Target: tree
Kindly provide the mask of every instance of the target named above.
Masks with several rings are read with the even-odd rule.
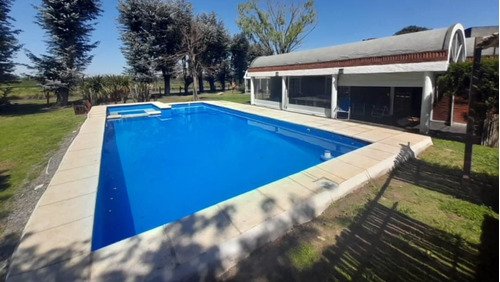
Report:
[[[231,56],[231,64],[238,84],[242,84],[245,72],[248,67],[248,60],[250,44],[244,34],[240,33],[235,35],[232,40],[230,48]]]
[[[102,12],[100,8],[101,4],[99,0],[75,0],[71,1],[57,0],[42,0],[41,5],[36,7],[38,13],[35,22],[45,30],[47,38],[47,55],[43,55],[39,57],[28,51],[28,56],[32,61],[33,65],[32,68],[37,72],[37,76],[43,83],[47,83],[49,79],[54,87],[58,105],[66,105],[68,101],[69,93],[76,84],[79,77],[92,60],[93,56],[89,54],[98,44],[98,42],[90,42],[90,37],[91,33],[94,29],[94,22]]]
[[[239,15],[237,20],[237,24],[251,41],[260,45],[269,53],[276,54],[288,53],[294,50],[300,46],[304,39],[315,27],[317,16],[313,0],[309,0],[302,4],[296,4],[282,3],[268,0],[264,9],[259,8],[259,0],[248,0],[250,1],[238,5]]]
[[[222,92],[226,91],[226,82],[229,77],[230,80],[230,62],[228,57],[225,57],[223,61],[219,64],[218,69],[215,75],[215,79],[221,84],[221,90]],[[215,85],[214,85],[212,90],[212,85],[210,85],[211,89],[211,91],[215,91]]]
[[[200,15],[200,20],[203,25],[213,30],[212,36],[208,37],[206,40],[205,52],[201,53],[199,58],[201,67],[201,70],[199,80],[202,85],[202,74],[205,74],[206,78],[209,83],[211,91],[215,91],[215,80],[220,81],[224,87],[228,69],[227,62],[226,60],[229,54],[230,37],[229,33],[221,20],[218,19],[216,13],[212,13],[208,14],[204,14]],[[202,90],[201,85],[200,86],[200,90]]]
[[[203,14],[192,17],[187,26],[183,31],[183,39],[186,56],[184,62],[185,69],[193,79],[193,94],[194,100],[198,100],[198,94],[197,85],[199,76],[203,70],[204,66],[200,57],[208,50],[209,44],[207,44],[216,38],[217,30],[217,26],[212,25],[212,18],[216,16],[213,13],[208,15],[203,13]]]
[[[13,74],[15,66],[15,63],[13,62],[13,58],[16,53],[22,46],[17,40],[16,35],[20,33],[20,30],[13,29],[13,24],[10,22],[14,20],[8,15],[10,13],[12,2],[12,0],[0,0],[0,84],[2,85],[10,83],[16,80],[16,76]]]
[[[0,0],[0,85],[7,85],[16,80],[16,76],[13,74],[15,66],[13,58],[16,53],[22,46],[17,40],[16,35],[20,33],[20,30],[13,29],[13,26],[11,22],[13,19],[9,15],[11,8],[12,0]],[[0,94],[0,105],[7,103],[7,96],[12,89],[8,87],[1,88],[2,94]]]
[[[192,8],[190,4],[182,0],[171,0],[166,2],[161,1],[159,2],[157,11],[155,15],[155,20],[152,25],[151,35],[155,38],[153,42],[154,46],[154,51],[155,63],[159,71],[161,71],[164,81],[165,95],[170,95],[170,79],[175,70],[175,66],[182,57],[184,53],[183,47],[182,34],[181,30],[185,27],[192,13]]]
[[[177,77],[183,78],[182,79],[184,83],[184,94],[186,95],[188,94],[189,86],[193,81],[191,73],[189,71],[188,66],[189,64],[187,56],[186,56],[181,59],[176,67],[176,71]],[[180,93],[180,88],[179,91]]]
[[[483,139],[487,139],[490,137],[484,135],[483,130],[485,126],[492,118],[498,118],[499,96],[498,92],[499,86],[499,62],[498,58],[485,58],[482,62],[478,72],[479,79],[477,83],[477,93],[476,102],[474,106],[477,114],[476,120],[475,131],[476,136],[483,136]],[[440,76],[438,81],[440,90],[450,95],[460,96],[468,98],[473,66],[472,62],[459,63],[451,64],[446,74]]]
[[[181,31],[192,13],[191,5],[181,0],[159,1],[161,0],[131,0],[127,1],[120,1],[118,8],[120,14],[119,19],[121,38],[124,44],[122,51],[126,59],[129,66],[129,71],[137,83],[151,83],[154,77],[156,71],[161,71],[164,82],[166,96],[170,93],[170,78],[178,61],[182,58],[183,53],[182,46],[182,35]],[[148,89],[145,87],[141,87],[137,89]]]
[[[155,8],[153,5],[150,5],[151,1],[134,0],[128,1],[120,1],[118,6],[119,14],[119,26],[121,37],[123,43],[122,52],[127,62],[128,66],[126,72],[131,75],[135,84],[132,88],[132,92],[134,99],[141,102],[149,99],[149,87],[147,87],[154,79],[156,69],[154,57],[154,50],[153,37],[149,35],[151,28],[151,22],[146,15],[152,15]]]
[[[405,27],[394,34],[395,35],[400,35],[409,33],[413,33],[416,32],[429,30],[429,28],[417,26],[415,25],[412,25]]]

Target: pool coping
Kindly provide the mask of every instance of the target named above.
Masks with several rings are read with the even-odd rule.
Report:
[[[59,167],[32,214],[23,232],[22,239],[12,258],[7,277],[8,281],[45,280],[104,280],[124,278],[146,280],[151,279],[176,280],[202,273],[220,274],[234,265],[256,248],[285,234],[294,226],[308,221],[319,215],[332,203],[369,181],[391,170],[398,162],[417,155],[433,144],[430,137],[341,120],[327,118],[223,101],[203,101],[199,102],[162,103],[158,102],[134,103],[126,105],[152,104],[161,109],[165,109],[177,104],[204,103],[327,131],[370,142],[367,146],[209,207],[179,221],[164,225],[92,252],[91,248],[93,223],[107,108],[121,105],[96,106],[91,109],[79,132],[68,149]]]

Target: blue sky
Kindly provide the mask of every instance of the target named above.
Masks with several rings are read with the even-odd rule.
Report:
[[[499,0],[381,0],[377,1],[369,0],[317,0],[318,22],[316,28],[312,31],[298,50],[304,50],[359,41],[368,38],[376,38],[389,36],[405,26],[412,25],[424,26],[430,28],[438,28],[447,27],[455,23],[461,23],[466,27],[476,26],[499,25]],[[99,74],[114,74],[121,73],[126,63],[120,51],[121,44],[116,21],[118,14],[116,7],[119,0],[103,0],[103,13],[99,20],[92,38],[101,44],[93,51],[94,59],[85,72],[90,75]],[[19,40],[26,48],[36,54],[41,54],[45,50],[43,30],[33,23],[36,12],[32,5],[41,2],[37,0],[16,0],[13,5],[11,15],[16,21],[15,26],[23,31],[19,36]],[[218,0],[192,0],[196,12],[216,12],[224,22],[231,34],[240,33],[236,23],[238,3],[244,1]],[[21,63],[30,63],[23,52],[19,52],[16,62]],[[27,70],[23,67],[18,67],[17,73],[21,73]]]

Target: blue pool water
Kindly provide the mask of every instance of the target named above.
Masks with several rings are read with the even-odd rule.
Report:
[[[310,167],[322,162],[321,157],[325,150],[330,150],[333,156],[338,156],[369,144],[362,141],[318,130],[205,104],[177,105],[171,109],[162,110],[162,116],[111,120],[106,123],[92,245],[95,250],[161,225],[177,220],[220,202]]]

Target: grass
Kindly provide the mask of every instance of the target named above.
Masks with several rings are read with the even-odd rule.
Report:
[[[461,182],[461,169],[464,157],[464,143],[437,139],[433,139],[434,146],[425,151],[421,156],[420,167],[422,175],[409,179],[405,176],[401,176],[396,173],[396,178],[391,182],[386,199],[390,199],[394,194],[399,196],[388,201],[382,199],[381,203],[388,206],[401,199],[400,211],[405,214],[425,223],[433,227],[453,235],[457,235],[471,243],[480,244],[481,225],[485,215],[498,219],[498,187],[499,149],[474,145],[473,166],[472,170],[476,177],[488,180],[480,183],[482,190],[476,187],[474,182]],[[425,180],[426,174],[433,170],[432,177],[436,187],[426,184],[417,184],[417,180]],[[460,191],[463,191],[472,187],[475,191],[467,192],[471,194],[487,194],[480,197],[463,197]],[[450,185],[449,189],[441,189],[439,183],[443,178],[447,180],[446,184]],[[486,205],[485,198],[492,198],[497,202]],[[399,171],[403,171],[406,167],[404,167]],[[412,166],[407,163],[407,167]]]
[[[485,280],[498,281],[498,172],[499,168],[498,149],[479,146],[474,146],[473,178],[469,181],[463,180],[461,172],[464,144],[457,142],[434,139],[434,146],[428,149],[417,159],[409,161],[391,173],[375,180],[333,204],[319,217],[308,223],[298,227],[282,238],[259,249],[223,276],[220,280],[239,281],[249,280],[292,281],[328,281],[361,280],[365,281],[424,280]]]
[[[19,99],[36,99],[45,97],[42,89],[39,85],[39,83],[33,80],[26,79],[22,79],[17,83],[15,83],[9,86],[12,87],[12,92],[8,96],[10,100]],[[6,86],[0,86],[0,88],[4,88]]]
[[[84,120],[85,116],[75,116],[72,108],[53,108],[47,107],[40,103],[21,103],[10,107],[8,112],[3,112],[0,116],[0,165],[0,210],[4,215],[6,211],[6,200],[10,198],[25,180],[30,180],[38,176],[46,164],[52,153],[59,149],[61,141],[73,131],[77,129]]]
[[[455,198],[455,197],[426,189],[421,187],[394,180],[389,187],[384,197],[379,203],[389,208],[397,202],[399,204],[398,211],[410,217],[415,220],[422,222],[434,228],[445,232],[453,236],[457,236],[472,244],[479,244],[480,242],[482,224],[485,216],[489,216],[498,219],[498,213],[483,205],[479,205]]]
[[[34,80],[26,79],[22,79],[17,83],[15,83],[9,86],[12,87],[12,92],[8,96],[10,100],[37,99],[44,99],[45,95],[39,83]],[[186,101],[190,101],[188,97],[184,95],[184,83],[176,80],[171,80],[171,93],[177,96],[169,96],[168,100],[178,102]],[[159,87],[163,89],[163,81],[159,80],[155,85],[156,89]],[[208,82],[204,81],[204,90],[207,91],[210,89]],[[216,82],[216,88],[221,89],[221,84],[218,82]],[[202,96],[214,96],[217,94],[202,94]],[[226,89],[230,89],[230,84],[228,81],[226,84]],[[55,94],[51,93],[50,99],[55,99],[54,95]],[[188,90],[192,92],[192,82]],[[218,100],[222,98],[220,98],[214,97],[210,99]],[[231,90],[225,92],[225,94],[231,94]],[[7,86],[2,85],[0,88],[3,88]],[[217,90],[216,93],[220,93],[220,90]],[[182,87],[181,91],[178,90]],[[239,100],[234,102],[241,101]]]
[[[319,260],[321,254],[317,252],[317,251],[312,244],[305,243],[297,247],[288,250],[287,255],[290,260],[295,268],[299,270],[304,270],[309,269],[313,266],[315,262]]]
[[[465,145],[464,143],[438,139],[434,139],[434,147],[423,154],[422,157],[428,163],[460,170],[463,166]],[[474,145],[473,150],[473,172],[477,174],[483,174],[496,177],[499,176],[498,160],[499,152],[498,148],[491,148],[483,146]]]
[[[199,95],[201,101],[206,100],[221,100],[239,103],[248,104],[250,103],[250,95],[246,94],[242,94],[236,91],[234,93],[231,91],[227,91],[222,94],[203,94]],[[180,102],[184,102],[193,101],[193,95],[188,95],[178,96],[175,95],[171,96],[166,96],[157,100],[166,103]]]

